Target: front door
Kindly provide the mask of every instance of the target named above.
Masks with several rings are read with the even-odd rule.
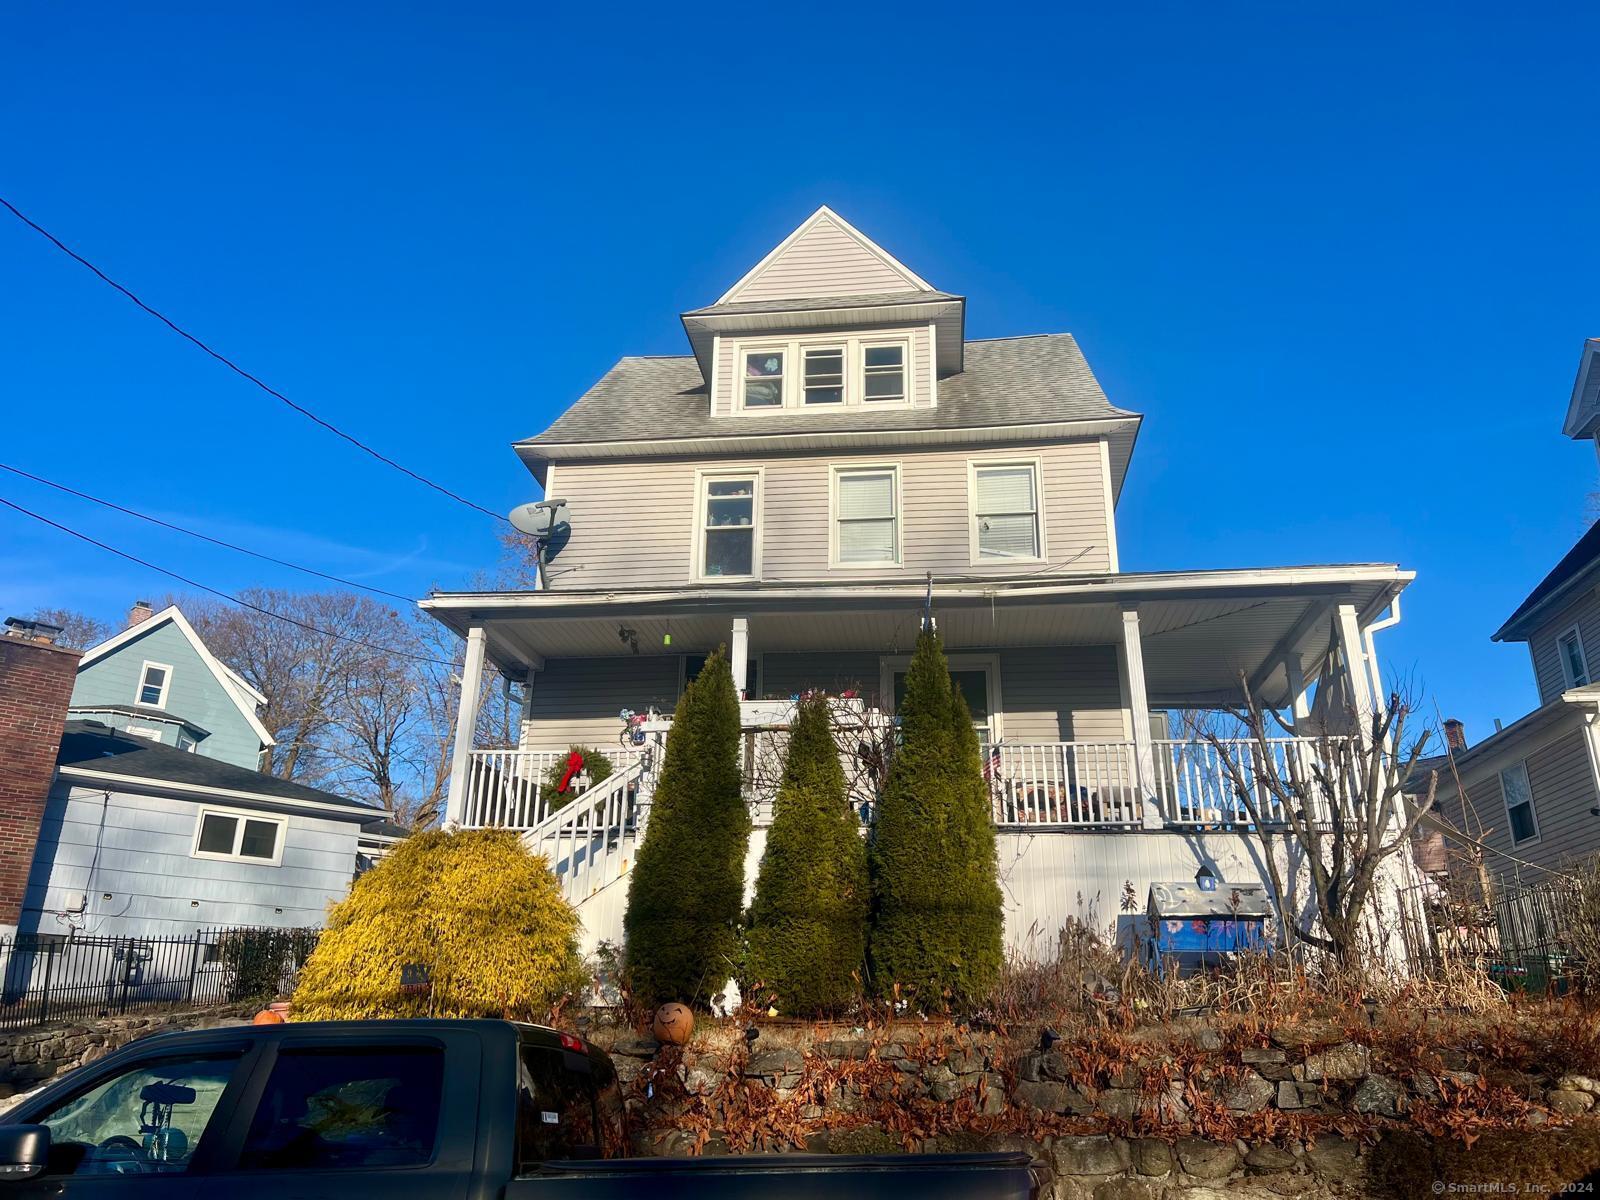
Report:
[[[981,745],[987,747],[1000,739],[998,665],[993,655],[949,655],[950,673],[952,680],[960,689],[968,705]],[[882,670],[890,678],[884,692],[892,696],[894,709],[898,711],[904,699],[906,674],[910,661],[908,655],[882,659]]]

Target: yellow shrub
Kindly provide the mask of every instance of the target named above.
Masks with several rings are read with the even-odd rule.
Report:
[[[544,859],[531,854],[515,834],[500,829],[449,833],[430,831],[413,835],[355,883],[349,896],[331,909],[328,926],[301,972],[293,1000],[295,1018],[305,1020],[416,1016],[539,1018],[583,981],[577,942],[579,921]]]

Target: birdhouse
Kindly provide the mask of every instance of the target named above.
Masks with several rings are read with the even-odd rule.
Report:
[[[1262,884],[1228,883],[1219,880],[1205,867],[1193,882],[1152,882],[1147,896],[1147,937],[1143,945],[1145,965],[1162,977],[1171,964],[1185,974],[1222,964],[1231,956],[1247,952],[1271,952],[1269,924],[1277,916],[1266,887]]]

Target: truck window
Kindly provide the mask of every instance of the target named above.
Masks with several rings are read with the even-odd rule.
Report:
[[[602,1157],[602,1148],[594,1079],[588,1058],[559,1049],[524,1045],[520,1052],[517,1124],[518,1174],[534,1171],[544,1162]]]
[[[211,1116],[237,1067],[239,1054],[171,1057],[140,1063],[95,1084],[34,1119],[51,1130],[49,1175],[135,1175],[179,1173],[187,1169]]]
[[[419,1166],[432,1160],[437,1137],[443,1080],[443,1050],[436,1046],[391,1046],[368,1049],[285,1049],[279,1053],[250,1126],[238,1163],[241,1169],[309,1169]]]

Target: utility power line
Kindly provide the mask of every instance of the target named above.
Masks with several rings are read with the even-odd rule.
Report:
[[[319,635],[410,660],[449,667],[453,667],[454,663],[431,656],[400,650],[322,628],[264,607],[166,568],[110,545],[0,496],[0,504],[64,533],[145,568],[167,576],[190,587],[217,597],[227,602]]]
[[[324,572],[235,544],[89,494],[10,465],[0,462],[0,469],[107,508],[233,551],[342,585],[396,600],[409,605],[417,602],[413,598]]]
[[[127,287],[112,278],[92,262],[69,247],[60,239],[23,213],[8,200],[0,195],[0,203],[15,216],[65,254],[89,270],[97,277],[183,338],[264,392],[377,460],[457,502],[501,522],[508,522],[505,516],[470,500],[387,456],[273,388],[141,299]]]

